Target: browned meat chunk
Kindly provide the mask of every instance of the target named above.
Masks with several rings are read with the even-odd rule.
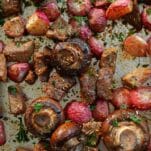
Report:
[[[19,37],[23,35],[25,30],[25,23],[22,17],[18,16],[20,17],[15,17],[10,20],[7,20],[4,25],[3,28],[5,32],[6,35],[10,37]]]
[[[11,15],[18,14],[21,10],[21,1],[19,0],[1,0],[0,3],[1,1],[2,15],[6,17]]]
[[[86,102],[90,104],[94,102],[96,98],[96,85],[97,77],[97,73],[94,68],[89,68],[86,73],[82,74],[81,78],[80,76],[80,80],[81,90],[82,96]]]
[[[49,142],[40,141],[39,143],[35,144],[33,151],[48,151],[48,148],[50,151],[50,147]]]
[[[110,48],[106,50],[105,50],[102,55],[101,57],[100,64],[99,63],[100,67],[104,68],[102,67],[108,67],[106,68],[110,67],[114,70],[113,71],[115,70],[115,65],[116,61],[117,53],[115,48]]]
[[[30,70],[27,75],[25,79],[26,82],[31,85],[35,83],[36,79],[36,73],[35,75],[34,71]]]
[[[40,76],[44,74],[48,71],[48,69],[47,65],[46,65],[44,60],[45,58],[44,57],[44,53],[42,52],[35,52],[34,55],[34,67],[36,75]]]
[[[60,17],[61,18],[59,18],[52,24],[51,29],[48,30],[46,34],[46,35],[48,38],[57,39],[63,41],[65,40],[70,36],[74,34],[74,29],[71,28],[71,24],[70,26],[65,20]]]
[[[139,87],[143,85],[147,80],[151,79],[151,68],[147,68],[141,67],[142,68],[138,68],[124,76],[122,79],[123,83],[124,84],[133,88],[134,87]]]
[[[7,70],[6,59],[4,55],[5,54],[0,54],[0,80],[2,81],[6,81],[7,79]]]
[[[10,110],[11,114],[17,115],[22,114],[25,112],[26,108],[26,103],[25,105],[26,98],[25,94],[24,94],[19,86],[14,86],[12,85],[8,87],[8,94],[9,102]]]
[[[97,95],[99,98],[103,98],[107,100],[111,100],[112,98],[112,91],[113,75],[114,73],[112,68],[103,68],[101,69],[100,69],[97,82]]]
[[[35,45],[33,41],[29,41],[27,42],[22,44],[21,42],[16,42],[18,43],[11,42],[6,45],[4,49],[4,53],[8,61],[13,62],[13,61],[22,62],[28,62],[30,59],[34,51],[34,49]]]
[[[43,89],[43,90],[49,97],[54,99],[60,101],[69,90],[70,88],[74,86],[76,82],[75,81],[74,79],[68,77],[64,77],[60,76],[54,69],[50,75],[50,77],[48,83],[44,84]]]

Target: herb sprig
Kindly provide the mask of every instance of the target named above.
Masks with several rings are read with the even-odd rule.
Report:
[[[35,112],[38,112],[42,109],[43,105],[44,104],[39,103],[35,103],[37,104],[34,104],[34,108]]]

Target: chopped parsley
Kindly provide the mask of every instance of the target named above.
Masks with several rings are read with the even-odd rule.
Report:
[[[56,83],[55,79],[54,81],[53,79],[52,84],[55,88]]]
[[[120,42],[124,42],[123,41],[125,37],[123,33],[120,33],[117,37]]]
[[[13,95],[16,95],[17,93],[17,88],[14,86],[12,85],[8,87],[8,92]]]
[[[5,21],[2,17],[0,20],[0,25],[2,25],[6,22]]]
[[[133,35],[135,32],[136,34],[136,29],[133,28],[129,30],[128,36]]]
[[[151,15],[151,8],[148,8],[146,11],[148,15]]]
[[[87,22],[88,18],[87,17],[77,16],[72,17],[74,18],[81,26],[83,22]]]
[[[67,99],[63,99],[63,102],[67,102],[69,100]]]
[[[112,125],[115,127],[118,127],[118,123],[119,124],[117,120],[118,119],[112,121]]]
[[[19,143],[21,142],[25,142],[29,141],[29,139],[27,135],[27,132],[24,127],[22,120],[22,118],[19,118],[19,131],[16,135],[16,138]]]
[[[130,120],[136,123],[136,124],[140,124],[141,120],[140,118],[135,115],[131,115],[130,118]]]
[[[116,0],[107,0],[107,2],[112,3]]]
[[[127,109],[127,105],[126,104],[122,104],[120,107],[120,109]]]
[[[90,110],[93,111],[96,107],[96,105],[90,105]]]
[[[97,135],[94,133],[90,135],[88,135],[86,145],[92,147],[97,145],[97,140],[98,142]]]
[[[34,108],[35,112],[38,112],[42,109],[43,105],[44,104],[39,103],[35,103],[37,104],[34,104]]]

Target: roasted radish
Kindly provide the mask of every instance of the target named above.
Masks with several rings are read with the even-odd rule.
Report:
[[[52,1],[48,2],[41,7],[40,10],[44,12],[50,21],[54,21],[55,20],[60,16],[60,12],[56,2],[55,1]]]
[[[102,9],[95,8],[91,9],[88,15],[89,23],[91,29],[95,32],[100,32],[104,31],[105,28],[107,24],[107,20],[105,15],[105,11]]]
[[[140,88],[135,89],[131,91],[130,92],[130,98],[132,106],[132,107],[137,109],[144,110],[151,109],[151,87],[142,87]]]
[[[106,15],[108,19],[113,20],[119,19],[119,18],[124,16],[129,13],[132,12],[133,8],[133,4],[132,0],[117,0],[113,2],[109,7],[106,12]]]
[[[92,35],[92,32],[88,26],[81,26],[79,30],[79,34],[80,38],[84,40],[88,40]]]
[[[136,35],[132,35],[128,37],[127,37],[124,42],[124,50],[130,54],[131,55],[137,57],[141,57],[146,56],[147,51],[148,47],[147,42],[143,39],[140,37]]]
[[[92,118],[92,114],[88,105],[85,103],[83,102],[73,101],[69,103],[68,103],[66,107],[65,108],[65,112],[67,119],[69,119],[75,122],[80,124],[89,122]]]
[[[119,88],[115,90],[114,89],[113,97],[112,101],[111,101],[116,108],[125,108],[130,107],[131,104],[130,99],[130,91],[128,89],[124,88]]]
[[[94,37],[90,37],[88,41],[89,47],[90,45],[91,52],[95,55],[99,57],[101,56],[104,49],[104,47],[102,41]]]
[[[109,5],[111,2],[108,0],[95,0],[94,4],[96,7],[100,7]]]
[[[27,74],[30,68],[29,69],[29,64],[27,63],[15,63],[17,64],[10,65],[8,68],[8,77],[13,81],[14,81],[18,83],[23,81]]]
[[[30,16],[27,22],[26,27],[27,30],[29,34],[37,36],[44,35],[45,35],[49,27],[49,20],[47,16],[41,11],[36,11],[35,13]]]
[[[4,48],[4,44],[3,41],[0,40],[0,53],[2,53]]]
[[[150,36],[147,42],[148,42],[148,55],[151,56],[151,38]]]
[[[94,119],[100,121],[104,121],[107,117],[109,113],[109,110],[107,101],[103,100],[104,99],[100,99],[96,101],[96,105],[94,109],[93,111],[92,109],[92,114]]]
[[[0,121],[0,146],[4,145],[6,141],[6,136],[5,132],[4,125],[3,121]]]
[[[142,15],[142,19],[144,27],[151,31],[151,7],[146,7],[143,12]]]

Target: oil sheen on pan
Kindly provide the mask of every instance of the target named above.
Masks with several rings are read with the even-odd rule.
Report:
[[[0,151],[116,151],[151,151],[150,137],[151,123],[151,0],[44,0],[1,0],[0,5]]]

